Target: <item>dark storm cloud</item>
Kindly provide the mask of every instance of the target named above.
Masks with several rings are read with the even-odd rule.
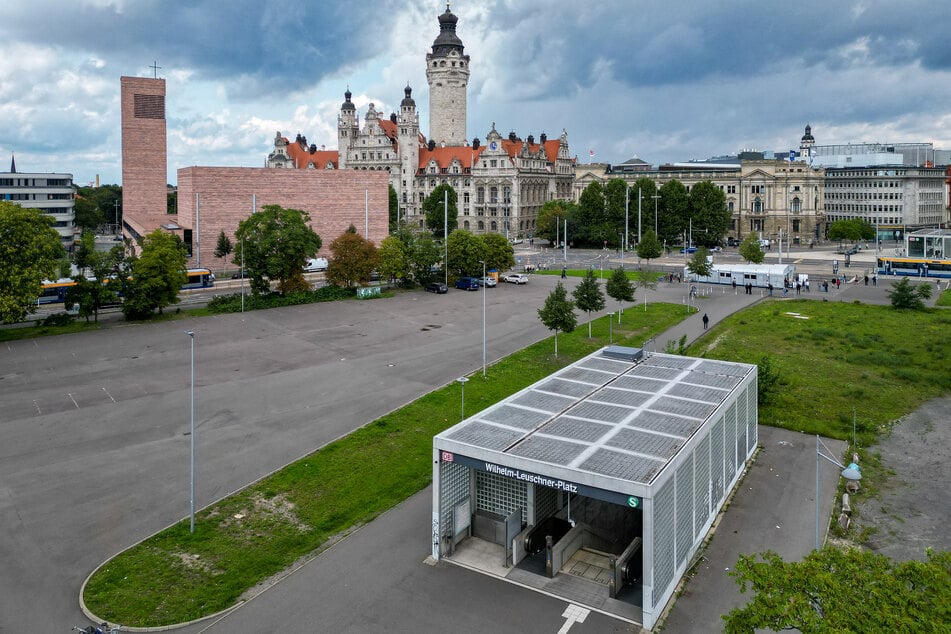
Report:
[[[195,79],[215,79],[226,82],[238,77],[248,97],[260,97],[254,92],[279,85],[286,88],[315,83],[321,76],[353,62],[379,54],[379,41],[385,41],[386,23],[382,18],[392,3],[307,2],[303,0],[234,1],[200,0],[193,2],[142,2],[120,3],[121,10],[108,6],[39,2],[50,7],[42,22],[44,44],[104,58],[127,75],[143,74],[155,58],[165,74],[177,69],[193,70]],[[36,41],[37,5],[17,3],[0,10],[0,32],[8,42],[22,38]]]
[[[508,58],[520,62],[509,71],[531,73],[545,65],[553,75],[553,81],[535,85],[537,98],[563,97],[565,90],[592,85],[597,79],[596,67],[602,59],[610,62],[614,78],[634,88],[695,83],[712,77],[742,81],[794,66],[840,70],[860,65],[887,66],[919,63],[927,70],[951,69],[951,48],[942,17],[947,10],[937,2],[815,2],[778,3],[753,0],[742,2],[614,2],[585,4],[583,10],[573,3],[559,3],[547,10],[518,3],[493,9],[490,23],[479,28],[504,30],[509,34],[502,39]]]

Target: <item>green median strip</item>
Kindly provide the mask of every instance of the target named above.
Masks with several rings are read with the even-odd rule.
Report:
[[[460,420],[460,387],[454,383],[430,393],[196,514],[195,533],[191,535],[187,518],[113,558],[92,575],[82,596],[88,608],[99,618],[127,626],[158,626],[184,622],[218,612],[253,594],[254,589],[301,559],[315,554],[346,532],[368,522],[431,483],[432,436]],[[609,328],[606,316],[595,320],[592,339],[587,338],[587,327],[559,336],[557,359],[551,338],[536,343],[491,366],[486,379],[476,372],[467,386],[465,403],[467,416],[475,413],[607,344],[611,334],[615,343],[637,346],[684,318],[683,305],[658,304],[625,309],[621,323]]]

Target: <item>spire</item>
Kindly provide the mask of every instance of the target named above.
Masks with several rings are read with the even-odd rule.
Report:
[[[15,162],[15,155],[11,154],[11,165],[10,172],[13,173],[17,173]]]

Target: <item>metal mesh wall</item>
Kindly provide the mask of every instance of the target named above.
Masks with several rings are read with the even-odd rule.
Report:
[[[535,518],[537,522],[554,514],[557,509],[557,502],[558,494],[556,490],[548,487],[540,486],[535,486]],[[528,520],[523,517],[523,522]]]
[[[710,432],[711,450],[710,467],[712,484],[711,511],[717,509],[723,493],[724,484],[723,473],[724,452],[723,437],[723,418],[716,421]]]
[[[724,432],[725,436],[724,441],[725,475],[725,483],[731,482],[737,470],[736,459],[736,445],[737,439],[736,416],[736,408],[735,403],[730,405],[727,411],[727,416],[724,422]]]
[[[710,513],[709,488],[710,466],[710,459],[709,455],[710,447],[709,435],[698,444],[694,454],[695,463],[694,480],[694,517],[695,537],[698,537],[703,526]]]
[[[663,486],[654,497],[653,554],[653,582],[652,605],[656,606],[664,595],[667,588],[672,582],[675,570],[675,483],[672,477]]]
[[[678,567],[685,564],[688,554],[691,549],[693,538],[693,513],[694,499],[693,464],[692,460],[688,460],[679,466],[676,472],[676,542],[677,552],[676,559]]]
[[[522,521],[526,521],[527,503],[527,483],[502,476],[476,470],[476,510],[482,510],[506,516],[516,509],[522,508]]]
[[[746,390],[747,404],[747,435],[748,452],[754,449],[758,441],[757,414],[758,416],[758,401],[757,384],[754,382],[750,382]]]
[[[469,478],[470,468],[450,462],[440,462],[440,521],[444,535],[448,535],[451,530],[452,515],[454,506],[469,495]]]

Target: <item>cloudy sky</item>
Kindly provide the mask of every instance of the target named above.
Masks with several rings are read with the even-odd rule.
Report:
[[[933,142],[938,149],[951,149],[951,46],[945,0],[662,1],[456,0],[451,4],[472,70],[468,92],[468,137],[484,139],[493,122],[501,133],[558,135],[565,128],[572,154],[587,162],[592,148],[598,161],[618,163],[636,155],[653,165],[733,153],[745,148],[780,151],[796,146],[808,122],[819,144],[858,142]],[[437,17],[446,5],[435,0],[68,0],[8,0],[0,5],[0,170],[6,171],[14,153],[19,171],[72,172],[77,183],[121,183],[119,97],[120,75],[151,77],[153,61],[167,82],[169,182],[174,183],[177,168],[191,165],[262,166],[277,130],[292,138],[299,132],[319,147],[336,148],[336,117],[348,85],[361,118],[372,101],[385,115],[397,109],[407,82],[413,89],[424,134],[428,133],[428,93],[424,59],[438,33]]]

